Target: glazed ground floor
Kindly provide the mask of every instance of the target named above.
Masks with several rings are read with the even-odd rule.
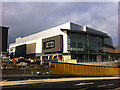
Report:
[[[94,53],[78,53],[74,52],[68,53],[57,52],[55,53],[47,53],[39,54],[41,53],[33,54],[28,54],[23,57],[27,59],[31,59],[33,60],[38,59],[40,60],[42,65],[44,64],[48,65],[50,61],[51,62],[62,62],[69,63],[80,64],[95,65],[111,66],[117,66],[117,64],[119,63],[115,64],[115,61],[119,59],[120,58],[120,54],[106,53],[98,53],[100,54],[96,53],[98,54]]]
[[[116,57],[116,55],[110,53],[98,54],[89,53],[91,54],[86,54],[80,53],[82,54],[78,53],[51,53],[49,54],[35,54],[27,55],[26,58],[29,58],[34,59],[34,57],[37,57],[44,62],[51,60],[54,61],[62,62],[75,63],[87,63],[96,62],[94,63],[99,62],[111,62],[115,61],[118,57]]]

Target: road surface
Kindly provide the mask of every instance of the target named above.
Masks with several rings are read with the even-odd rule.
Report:
[[[65,89],[69,88],[68,89],[86,90],[94,90],[92,89],[97,90],[97,89],[100,90],[120,90],[120,78],[116,79],[118,78],[110,77],[98,77],[94,78],[90,77],[92,78],[63,78],[59,79],[61,78],[57,79],[42,79],[30,80],[14,81],[3,82],[2,85],[2,90],[9,89],[32,89],[30,88],[34,89],[45,88],[50,90],[50,88],[54,89],[58,88]]]

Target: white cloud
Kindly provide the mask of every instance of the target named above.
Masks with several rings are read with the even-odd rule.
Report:
[[[117,3],[109,3],[111,4],[103,5],[90,9],[88,12],[82,13],[76,12],[78,13],[72,13],[70,16],[72,21],[83,24],[83,25],[87,25],[91,27],[107,33],[112,37],[115,42],[114,43],[115,46],[117,43],[115,40],[116,39],[118,39],[118,15],[117,10],[118,12]]]
[[[83,25],[87,25],[99,30],[107,32],[110,35],[115,39],[117,35],[118,30],[117,26],[118,21],[117,16],[117,3],[81,3],[83,2],[75,3],[54,3],[50,2],[45,3],[41,2],[43,3],[4,3],[3,8],[3,24],[9,26],[11,30],[9,34],[11,35],[9,36],[12,43],[12,39],[16,40],[15,39],[15,37],[24,36],[49,28],[66,22],[71,21],[78,24]],[[15,36],[13,37],[12,35],[14,34]]]

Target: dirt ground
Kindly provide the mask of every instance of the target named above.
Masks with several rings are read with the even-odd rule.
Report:
[[[2,74],[3,75],[37,75],[37,73],[42,74],[47,74],[45,73],[50,72],[50,69],[48,65],[33,64],[29,64],[26,66],[20,66],[19,64],[19,66],[16,64],[4,64],[1,66]]]

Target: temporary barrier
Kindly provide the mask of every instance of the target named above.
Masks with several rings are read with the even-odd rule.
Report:
[[[77,64],[63,63],[56,62],[52,62],[51,65],[51,74],[54,75],[56,74],[61,75],[59,74],[66,75],[120,75],[120,68],[115,67],[101,66],[86,65]]]

